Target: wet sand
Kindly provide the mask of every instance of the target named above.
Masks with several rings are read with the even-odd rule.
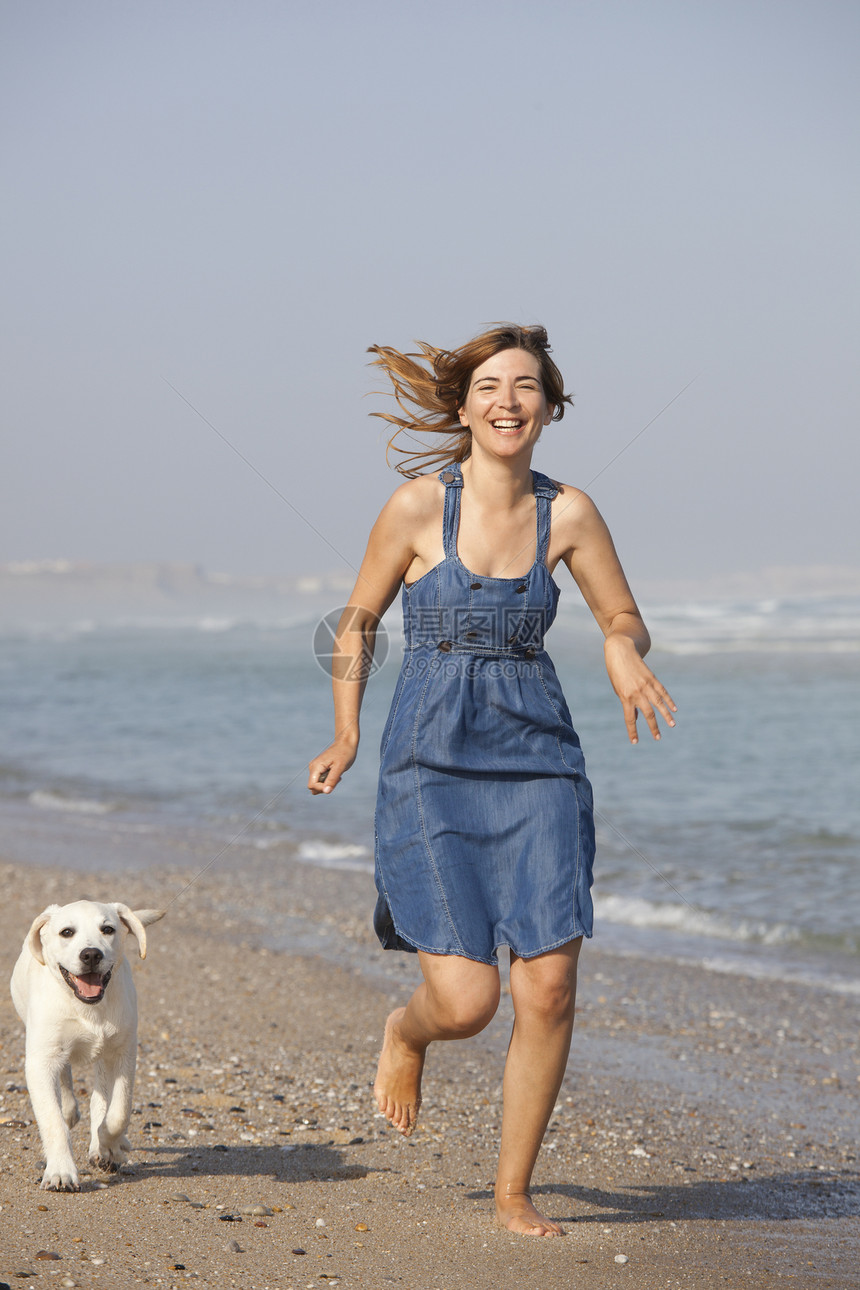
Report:
[[[564,1239],[514,1237],[493,1225],[492,1187],[501,1111],[501,1073],[510,1022],[509,996],[483,1036],[430,1050],[419,1129],[405,1141],[378,1116],[370,1091],[385,1017],[405,996],[418,971],[412,956],[380,952],[370,930],[371,882],[367,875],[312,868],[235,848],[184,891],[200,857],[179,853],[160,869],[113,874],[1,865],[0,932],[7,980],[31,920],[46,904],[87,897],[169,908],[166,919],[150,929],[148,960],[134,963],[141,1016],[131,1164],[117,1176],[85,1174],[78,1195],[39,1190],[41,1148],[23,1078],[24,1033],[5,988],[0,1006],[0,1283],[92,1287],[212,1285],[255,1290],[331,1286],[433,1290],[540,1285],[549,1290],[800,1287],[860,1287],[860,1173],[857,1144],[860,1099],[857,998],[811,986],[764,981],[586,945],[581,961],[579,1005],[571,1062],[534,1179],[537,1204],[566,1227]],[[74,1133],[76,1160],[86,1168],[88,1071],[77,1077],[83,1120]]]

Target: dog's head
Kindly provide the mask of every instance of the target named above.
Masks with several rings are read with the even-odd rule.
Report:
[[[146,926],[162,918],[165,910],[133,910],[121,903],[107,904],[81,900],[64,906],[50,905],[34,920],[26,941],[34,958],[63,980],[78,1000],[86,1004],[98,1004],[103,998],[113,971],[123,957],[125,937],[130,934],[136,939],[141,959],[146,957]]]

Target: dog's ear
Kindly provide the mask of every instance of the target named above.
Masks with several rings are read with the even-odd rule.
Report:
[[[166,914],[167,910],[149,909],[139,910],[134,911],[137,918],[146,926],[150,925],[162,919]]]
[[[145,926],[155,922],[162,918],[166,911],[149,909],[148,910],[132,911],[127,905],[118,903],[115,907],[117,911],[117,915],[137,941],[141,960],[146,958],[147,942]]]
[[[48,907],[39,915],[34,920],[29,930],[26,942],[31,954],[40,964],[45,965],[41,936],[41,930],[47,923],[53,914],[61,908],[55,904]]]

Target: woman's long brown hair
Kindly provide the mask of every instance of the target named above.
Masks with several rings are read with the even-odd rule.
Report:
[[[400,414],[381,412],[372,413],[396,428],[388,442],[386,456],[390,463],[390,453],[400,454],[402,459],[394,464],[398,472],[410,479],[442,465],[465,461],[471,454],[471,431],[460,423],[458,413],[465,401],[473,372],[495,354],[510,349],[523,349],[538,360],[544,396],[553,408],[552,420],[562,420],[565,403],[572,404],[571,396],[565,394],[561,373],[549,355],[550,348],[546,331],[542,326],[527,327],[501,322],[453,351],[442,350],[423,342],[417,342],[420,353],[402,353],[390,347],[373,345],[367,351],[376,355],[371,364],[382,369],[390,378]],[[420,444],[422,435],[444,436],[443,442],[431,447],[405,447],[395,442],[401,434]]]

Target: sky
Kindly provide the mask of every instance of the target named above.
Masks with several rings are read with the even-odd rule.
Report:
[[[365,349],[374,342],[408,349],[416,339],[451,348],[499,319],[545,324],[575,407],[543,433],[534,466],[589,491],[607,519],[630,579],[697,578],[780,565],[860,564],[858,303],[860,8],[853,0],[530,0],[440,0],[432,5],[386,0],[146,0],[0,0],[0,104],[5,260],[0,305],[3,358],[0,560],[183,561],[226,573],[343,572],[358,565],[372,521],[399,478],[385,463],[383,424],[367,415],[387,406]]]

